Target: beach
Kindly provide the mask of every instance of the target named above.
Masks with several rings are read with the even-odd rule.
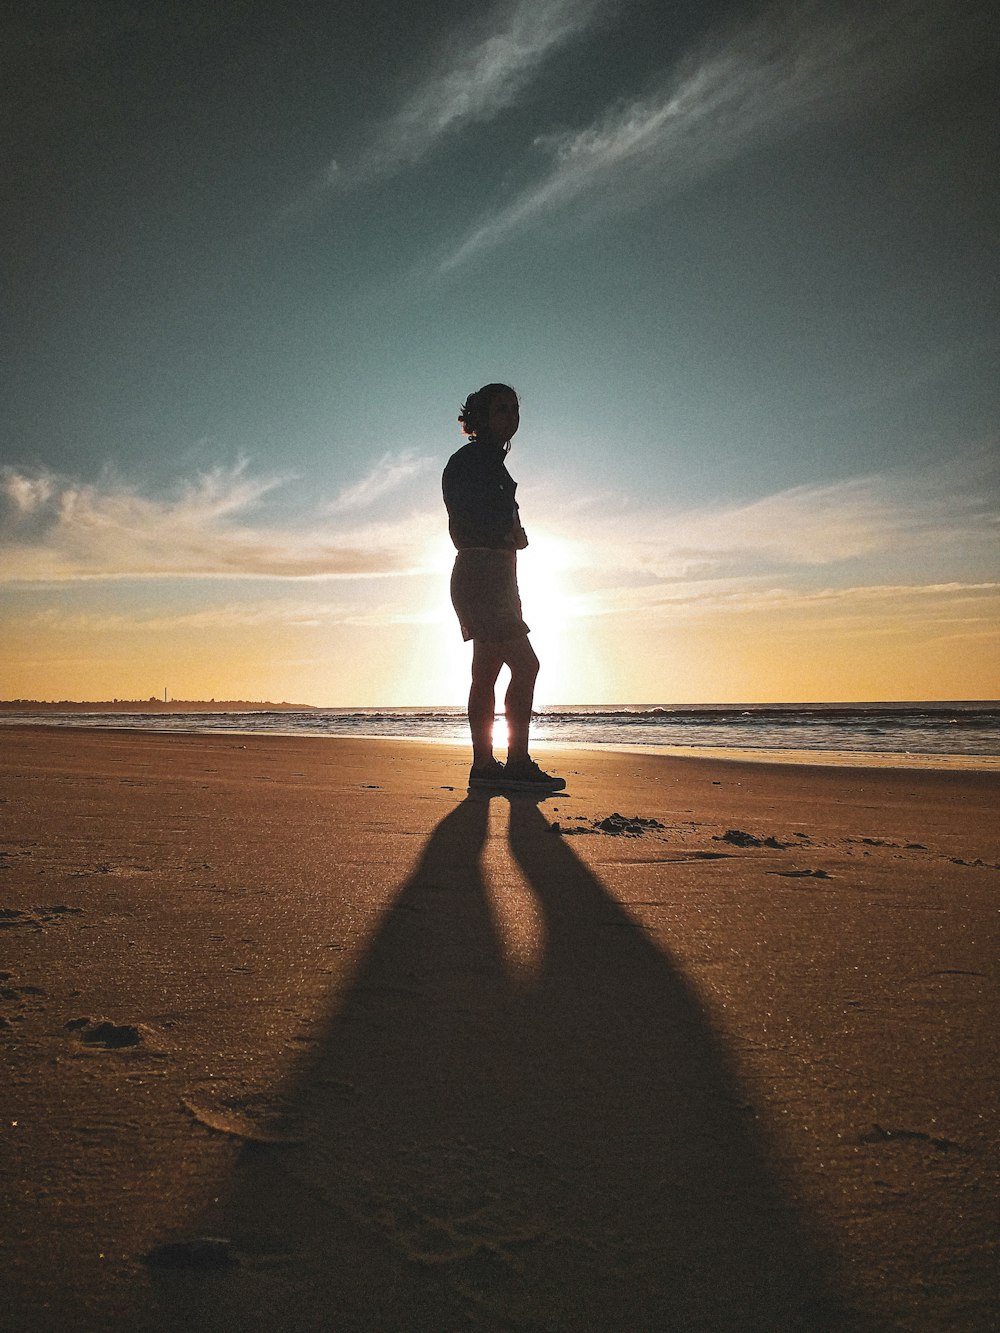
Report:
[[[0,1328],[27,1329],[994,1329],[998,1320],[998,922],[1000,773],[771,764],[586,750],[546,750],[543,766],[567,777],[567,791],[544,800],[466,792],[468,755],[456,746],[382,740],[9,727],[0,739],[0,1254],[5,1286]]]

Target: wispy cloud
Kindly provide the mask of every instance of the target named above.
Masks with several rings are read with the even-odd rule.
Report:
[[[397,455],[387,454],[382,457],[369,474],[356,483],[346,488],[331,502],[328,510],[332,513],[341,513],[368,508],[378,500],[392,492],[427,468],[429,460],[417,456],[410,451]]]
[[[965,542],[975,534],[983,538],[991,529],[993,520],[983,513],[978,497],[953,491],[944,495],[926,478],[876,474],[825,485],[805,485],[788,488],[750,502],[712,506],[658,517],[651,526],[656,551],[667,554],[667,570],[682,562],[727,567],[768,563],[784,567],[816,567],[918,549],[939,553],[954,542],[960,531]]]
[[[892,0],[876,6],[863,1],[846,5],[811,3],[773,7],[678,65],[649,93],[613,107],[584,130],[541,137],[535,145],[551,160],[547,171],[515,200],[475,228],[441,266],[446,270],[569,207],[627,207],[656,194],[676,192],[746,152],[789,135],[808,123],[849,114],[884,99],[944,63],[962,25],[963,0]]]
[[[431,618],[426,612],[415,612],[389,597],[376,601],[354,597],[332,598],[325,592],[309,600],[281,595],[271,598],[255,596],[246,601],[216,601],[193,610],[164,613],[149,607],[119,612],[81,610],[64,606],[51,606],[21,613],[15,620],[18,633],[28,638],[51,633],[78,635],[143,634],[202,632],[210,635],[242,630],[274,632],[318,629],[341,625],[369,626],[421,623]]]
[[[34,474],[11,468],[0,469],[0,581],[33,582],[93,578],[173,576],[334,577],[404,573],[420,568],[431,522],[417,516],[401,522],[334,523],[319,513],[306,514],[296,527],[277,527],[254,521],[260,500],[283,483],[281,478],[253,478],[241,467],[205,472],[167,498],[153,498],[123,486],[84,484],[50,474]],[[375,482],[368,496],[361,495],[344,508],[359,508],[374,496]]]
[[[743,578],[692,579],[595,595],[585,601],[588,615],[626,615],[648,621],[661,618],[715,617],[719,615],[821,615],[826,622],[846,631],[853,624],[869,624],[875,615],[886,624],[897,620],[910,625],[916,620],[970,633],[969,626],[977,626],[977,633],[1000,633],[996,618],[1000,605],[1000,582],[965,583],[961,582],[856,585],[807,588],[775,583],[750,575]]]
[[[681,508],[638,504],[605,492],[593,506],[561,508],[562,492],[539,481],[533,492],[537,545],[524,554],[528,580],[535,560],[558,564],[567,612],[578,616],[633,615],[654,617],[696,610],[784,607],[884,597],[887,605],[924,587],[943,603],[995,596],[997,508],[981,458],[955,460],[946,477],[938,471],[850,478],[836,484],[788,487],[754,500]],[[378,621],[425,618],[432,603],[446,607],[448,558],[440,498],[414,487],[411,511],[390,519],[378,502],[413,479],[422,463],[411,455],[385,456],[367,476],[326,505],[319,501],[278,523],[262,521],[263,500],[282,483],[279,478],[251,476],[246,467],[215,469],[177,487],[166,499],[114,484],[100,486],[9,468],[0,470],[0,582],[23,585],[124,578],[198,577],[268,579],[430,577],[417,598],[388,582],[376,597],[311,600],[276,595],[273,613],[286,623],[372,614]],[[241,599],[232,601],[234,617],[256,616]]]
[[[284,218],[295,214],[317,202],[332,189],[348,187],[390,175],[425,158],[443,142],[472,125],[489,122],[518,101],[547,62],[564,47],[591,29],[610,6],[610,0],[516,0],[515,4],[497,3],[485,19],[477,22],[474,36],[471,27],[451,33],[427,76],[396,111],[371,128],[368,147],[352,160],[330,159],[311,186],[282,213]]]
[[[939,469],[878,474],[827,484],[790,487],[748,502],[722,502],[683,509],[630,503],[606,494],[583,510],[577,504],[546,528],[567,554],[567,607],[574,615],[674,615],[685,609],[762,608],[875,597],[884,589],[887,605],[908,590],[924,589],[943,601],[996,595],[996,536],[1000,515],[990,471],[981,456],[955,459],[947,475]],[[539,512],[560,515],[560,492],[555,485],[538,488]]]

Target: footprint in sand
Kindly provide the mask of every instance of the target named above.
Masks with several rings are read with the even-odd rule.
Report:
[[[138,1027],[128,1024],[119,1025],[106,1020],[93,1020],[88,1017],[81,1017],[67,1021],[64,1026],[66,1030],[74,1032],[83,1044],[113,1050],[138,1046],[143,1041],[143,1034]]]
[[[47,994],[46,990],[33,985],[9,985],[5,984],[13,979],[13,974],[0,971],[0,1002],[15,1006],[15,1012],[0,1015],[0,1030],[10,1030],[14,1022],[24,1019],[31,1003]]]
[[[235,1089],[217,1086],[214,1082],[212,1087],[192,1090],[181,1098],[182,1105],[195,1120],[208,1129],[251,1143],[273,1145],[293,1145],[303,1141],[303,1131],[289,1109],[279,1098],[250,1091],[242,1087]]]
[[[21,926],[37,929],[42,929],[44,925],[53,923],[70,914],[79,914],[83,912],[82,908],[59,904],[47,907],[43,906],[26,909],[0,908],[0,928],[13,928]]]
[[[14,928],[22,926],[38,929],[42,928],[40,923],[32,913],[22,909],[0,907],[0,929],[7,928]]]

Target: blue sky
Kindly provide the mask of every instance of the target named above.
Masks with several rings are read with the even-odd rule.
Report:
[[[52,5],[8,22],[6,117],[12,127],[2,421],[0,694],[6,697],[146,696],[265,697],[334,704],[459,702],[467,664],[447,600],[448,548],[438,485],[464,395],[488,380],[510,381],[522,396],[522,426],[510,459],[531,544],[521,563],[527,615],[543,659],[542,702],[633,702],[818,698],[993,697],[997,692],[997,119],[991,18],[985,3],[659,4],[539,0],[477,9],[457,4],[287,5]]]

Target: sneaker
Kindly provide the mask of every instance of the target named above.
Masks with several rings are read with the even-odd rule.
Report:
[[[479,766],[473,765],[470,771],[468,783],[469,788],[478,787],[498,787],[503,783],[505,770],[503,764],[494,758],[487,763]]]
[[[547,774],[531,759],[509,763],[504,766],[501,782],[504,788],[508,789],[549,793],[562,790],[566,785],[565,780]]]

